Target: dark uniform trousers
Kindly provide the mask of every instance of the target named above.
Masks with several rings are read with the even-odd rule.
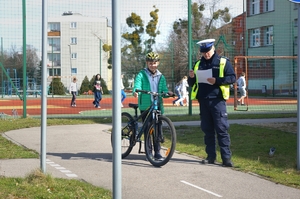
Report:
[[[229,125],[227,120],[228,118],[226,107],[226,101],[222,99],[214,98],[216,99],[207,99],[199,100],[200,106],[200,112],[201,128],[205,135],[204,139],[206,146],[206,152],[209,158],[216,159],[216,135],[217,137],[218,143],[220,147],[220,151],[222,160],[229,158],[231,158],[230,143],[230,136],[228,132]]]

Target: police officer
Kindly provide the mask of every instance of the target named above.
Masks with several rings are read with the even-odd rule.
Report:
[[[197,99],[199,103],[201,122],[201,130],[205,133],[204,140],[206,147],[207,159],[203,162],[210,164],[214,164],[216,159],[216,136],[219,144],[222,161],[222,165],[228,167],[233,167],[233,164],[231,160],[230,139],[228,132],[229,125],[227,119],[228,119],[227,115],[226,100],[229,98],[230,92],[229,88],[231,84],[235,83],[236,79],[236,75],[231,64],[228,59],[219,55],[215,52],[214,39],[206,39],[197,43],[200,47],[200,51],[202,55],[201,59],[196,62],[193,69],[189,71],[188,85],[192,88],[191,95],[191,99]],[[212,74],[208,76],[202,74]]]

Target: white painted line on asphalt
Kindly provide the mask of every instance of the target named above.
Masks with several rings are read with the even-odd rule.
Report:
[[[62,167],[58,164],[57,164],[54,162],[48,159],[46,159],[46,163],[55,168],[66,175],[66,176],[71,177],[78,177],[77,175],[72,173],[71,171],[66,169],[63,167]]]
[[[222,196],[217,194],[205,189],[198,186],[192,184],[185,181],[181,180],[182,183],[189,185],[193,187],[201,190],[208,193],[213,195],[217,197],[222,197]]]
[[[69,177],[79,177],[75,174],[65,174]]]
[[[61,165],[57,164],[53,163],[55,164],[48,164],[54,167],[61,167],[59,166]]]
[[[55,167],[56,169],[61,170],[65,170],[65,168],[63,167]]]
[[[61,172],[66,173],[71,173],[71,171],[69,170],[60,170]]]

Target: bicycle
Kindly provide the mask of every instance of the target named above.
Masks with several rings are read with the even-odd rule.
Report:
[[[166,97],[170,97],[169,93],[158,93],[149,91],[141,90],[136,90],[136,92],[139,92],[152,95],[153,99],[152,105],[145,111],[142,114],[138,115],[138,104],[129,103],[129,107],[133,108],[135,112],[134,116],[127,112],[122,112],[121,120],[122,122],[121,132],[122,146],[122,159],[128,156],[131,152],[136,143],[139,142],[139,149],[138,153],[146,153],[146,159],[154,166],[159,167],[164,165],[169,162],[175,150],[176,144],[176,131],[174,126],[171,120],[167,117],[161,114],[161,111],[158,109],[159,105],[159,96]],[[156,146],[159,150],[162,158],[157,159],[153,154],[153,150]],[[141,152],[142,141],[142,137],[144,133],[144,148],[145,152]],[[145,118],[142,124],[141,128],[139,128],[139,121]]]

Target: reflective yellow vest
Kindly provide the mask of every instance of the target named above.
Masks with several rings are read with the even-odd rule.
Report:
[[[198,89],[198,84],[197,71],[200,64],[200,59],[195,65],[194,70],[195,76],[196,74],[196,79],[195,83],[192,88],[191,95],[191,100],[196,100]],[[220,88],[222,92],[223,97],[225,100],[229,99],[230,93],[230,85],[221,85]],[[221,57],[220,61],[219,76],[220,77],[224,77],[224,70],[226,63],[226,58]]]

